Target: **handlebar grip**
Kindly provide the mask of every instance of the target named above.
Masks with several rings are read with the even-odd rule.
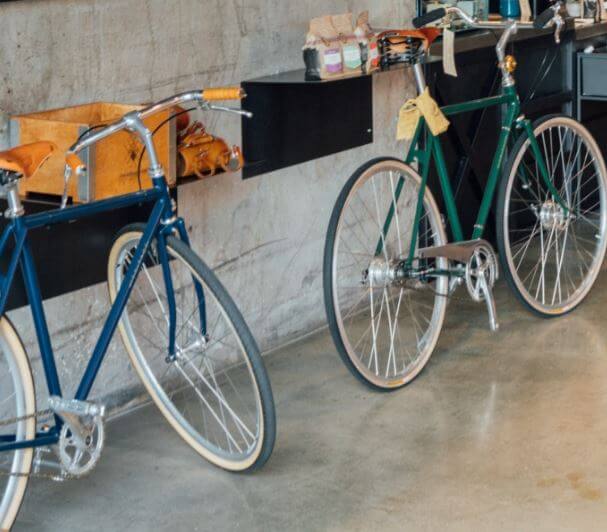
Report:
[[[542,29],[548,24],[550,20],[554,17],[555,11],[553,7],[550,7],[545,10],[534,20],[533,25],[535,29]]]
[[[83,167],[85,168],[86,166],[79,156],[74,153],[68,153],[66,156],[66,164],[70,167],[72,171],[72,175],[76,174],[79,168]]]
[[[241,87],[222,87],[218,88],[214,88],[204,89],[202,92],[202,96],[205,100],[210,101],[235,100],[240,100],[245,97],[245,93]]]
[[[435,21],[443,18],[446,14],[445,8],[439,8],[430,11],[424,14],[413,19],[413,26],[418,29],[423,27]]]

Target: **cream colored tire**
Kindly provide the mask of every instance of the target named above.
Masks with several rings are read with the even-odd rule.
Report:
[[[5,412],[1,419],[26,416],[36,412],[35,390],[29,361],[23,345],[18,334],[10,321],[5,316],[0,319],[0,366],[3,372],[2,379],[9,378],[12,382],[12,389],[15,400],[15,409]],[[30,447],[11,452],[12,458],[6,457],[10,465],[5,472],[20,476],[3,476],[0,480],[4,484],[0,506],[0,530],[10,530],[16,519],[25,495],[31,469],[34,449]],[[34,439],[36,431],[36,420],[34,416],[1,429],[2,433],[14,432],[18,441]]]
[[[163,306],[166,301],[161,297],[164,286],[161,267],[148,262],[138,276],[132,293],[119,325],[120,334],[132,364],[153,400],[164,416],[183,439],[195,450],[213,464],[231,471],[256,470],[266,462],[272,451],[275,438],[275,416],[271,388],[257,346],[240,313],[223,287],[212,272],[187,245],[170,236],[167,243],[173,283],[182,290],[176,290],[177,316],[177,346],[180,351],[175,361],[168,361],[168,352],[150,346],[153,335],[159,333],[154,345],[167,346],[168,333],[162,330],[168,322]],[[128,250],[133,250],[142,237],[143,227],[136,225],[125,228],[117,238],[110,253],[108,269],[108,282],[111,301],[115,300],[121,282]],[[209,320],[208,340],[192,327],[198,321],[196,317],[184,319],[180,327],[179,316],[190,316],[188,312],[179,312],[179,303],[194,291],[193,284],[182,283],[186,279],[195,278],[203,288]],[[152,322],[148,339],[139,325],[147,313]],[[221,340],[213,335],[212,324],[225,323]],[[231,357],[229,365],[219,360],[226,350]],[[217,345],[216,341],[230,342],[229,350]],[[157,312],[159,317],[158,322],[153,322]],[[196,308],[184,304],[184,309]],[[208,347],[199,347],[208,341]],[[154,251],[148,256],[153,260]],[[154,288],[148,292],[147,285]]]

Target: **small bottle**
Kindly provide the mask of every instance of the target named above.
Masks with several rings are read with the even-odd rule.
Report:
[[[500,15],[504,18],[512,19],[513,18],[518,18],[521,14],[519,0],[500,0]]]

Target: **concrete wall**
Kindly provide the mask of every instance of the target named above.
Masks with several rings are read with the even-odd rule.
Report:
[[[378,27],[403,26],[410,20],[414,9],[414,0],[213,0],[24,0],[0,5],[0,73],[0,109],[7,115],[99,100],[135,103],[160,98],[191,88],[232,83],[248,78],[301,67],[301,47],[309,19],[320,14],[371,9],[371,20]],[[403,147],[394,141],[396,113],[404,98],[412,93],[410,74],[394,73],[375,77],[375,144],[245,181],[237,175],[210,179],[181,189],[179,208],[191,226],[193,246],[217,272],[241,309],[263,351],[271,349],[325,324],[322,290],[322,256],[325,233],[332,207],[343,183],[359,164],[372,156],[401,153]],[[46,306],[66,393],[74,389],[108,306],[105,286],[101,285],[49,301]],[[95,390],[98,395],[125,389],[136,381],[116,338]],[[28,308],[11,313],[26,343],[40,381],[39,357]],[[207,125],[236,143],[240,139],[239,120],[225,116],[207,116]]]

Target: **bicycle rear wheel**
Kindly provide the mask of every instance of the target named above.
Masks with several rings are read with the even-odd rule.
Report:
[[[17,333],[7,317],[1,317],[0,322],[0,421],[20,419],[2,426],[0,432],[3,442],[14,435],[16,441],[33,440],[36,432],[36,406],[34,386],[30,365],[23,345]],[[32,465],[33,447],[0,453],[0,530],[10,530],[14,523],[24,498]]]
[[[167,250],[177,312],[176,325],[176,356],[171,358],[168,351],[169,327],[167,289],[159,259],[157,241],[152,242],[118,327],[132,363],[154,401],[169,422],[189,445],[213,464],[231,471],[244,471],[258,468],[266,462],[272,452],[275,436],[275,416],[271,388],[258,348],[240,313],[214,274],[188,246],[174,237],[167,237]],[[117,238],[110,253],[108,272],[110,298],[114,301],[136,248],[142,237],[143,227],[137,224],[123,229]],[[205,297],[202,305],[194,280],[199,284]]]
[[[382,158],[369,161],[354,173],[344,187],[336,202],[328,229],[324,255],[324,286],[325,304],[330,330],[339,355],[352,374],[370,387],[381,390],[395,390],[412,381],[426,365],[438,341],[446,310],[448,287],[447,275],[424,276],[422,272],[448,269],[448,259],[421,259],[416,256],[408,269],[421,274],[393,282],[401,271],[401,264],[407,260],[413,237],[415,249],[445,245],[447,241],[439,211],[430,191],[426,187],[421,208],[421,215],[416,235],[413,226],[421,181],[416,171],[398,159]],[[390,212],[392,221],[386,231],[385,224]]]
[[[500,185],[497,212],[497,232],[498,248],[506,279],[516,295],[528,309],[544,317],[552,317],[562,315],[574,309],[584,300],[597,278],[607,249],[607,172],[601,152],[593,137],[583,125],[568,116],[553,115],[542,118],[533,124],[534,134],[547,167],[550,180],[565,204],[567,211],[556,201],[542,177],[528,137],[523,134],[518,140],[505,167],[504,178]]]

